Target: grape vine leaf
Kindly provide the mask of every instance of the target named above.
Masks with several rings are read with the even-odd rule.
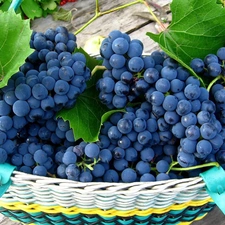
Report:
[[[27,17],[33,19],[37,17],[41,17],[42,15],[42,9],[39,3],[35,1],[27,0],[23,0],[22,5],[21,3],[21,7],[23,11]]]
[[[99,94],[96,88],[96,84],[98,80],[102,77],[102,70],[95,73],[87,83],[87,88],[78,98],[75,105],[72,109],[64,109],[57,113],[57,118],[60,117],[64,119],[65,121],[69,121],[70,126],[73,130],[75,140],[82,139],[86,142],[94,142],[98,140],[98,138],[101,126],[108,118],[112,114],[119,111],[125,111],[120,109],[118,110],[111,110],[101,103],[98,96]],[[76,52],[80,52],[84,54],[87,60],[87,65],[92,71],[96,65],[101,65],[101,61],[94,58],[88,55],[82,48],[76,50]]]
[[[173,0],[170,7],[172,14],[172,19],[171,23],[168,28],[164,31],[158,34],[147,32],[147,35],[152,39],[158,43],[162,50],[166,52],[169,56],[173,58],[179,62],[185,67],[191,71],[193,75],[197,76],[194,72],[189,66],[192,59],[197,57],[203,59],[207,54],[212,53],[216,53],[217,49],[225,45],[225,9],[221,5],[216,3],[216,0],[198,0],[200,1],[192,0]]]
[[[6,86],[9,78],[18,71],[20,66],[25,62],[25,60],[34,50],[31,49],[29,44],[32,31],[30,28],[30,20],[22,20],[21,15],[15,13],[14,10],[8,10],[10,11],[0,13],[0,28],[1,32],[0,39],[0,88]]]

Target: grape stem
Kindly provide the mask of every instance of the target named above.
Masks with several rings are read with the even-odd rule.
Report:
[[[140,3],[144,4],[147,8],[149,12],[153,17],[158,24],[159,24],[162,29],[163,30],[167,29],[163,26],[163,24],[157,17],[154,13],[149,5],[146,0],[136,0],[132,2],[116,7],[105,11],[100,11],[99,2],[99,0],[95,0],[95,14],[91,19],[75,32],[75,36],[76,35],[82,31],[93,22],[98,18],[106,14],[107,14],[123,9],[136,4]]]
[[[201,168],[214,166],[218,167],[220,166],[219,163],[215,162],[212,162],[208,163],[195,166],[183,168],[177,167],[171,167],[170,170],[177,171],[185,171],[197,169]]]
[[[224,76],[222,75],[220,75],[218,76],[210,82],[210,83],[207,88],[208,91],[210,91],[212,86],[219,80],[221,79],[225,80]]]
[[[93,76],[97,71],[102,70],[106,70],[106,68],[107,67],[98,65],[96,66],[95,66],[93,70],[91,72],[91,76]]]

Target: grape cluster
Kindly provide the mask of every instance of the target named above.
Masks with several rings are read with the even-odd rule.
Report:
[[[69,147],[75,143],[73,132],[69,125],[68,121],[66,122],[61,119],[56,119],[56,113],[60,110],[64,108],[68,109],[74,106],[77,98],[86,88],[86,83],[90,77],[90,70],[86,65],[86,59],[84,55],[80,53],[73,53],[76,47],[76,37],[64,27],[58,27],[55,29],[48,29],[45,33],[37,32],[33,32],[30,42],[30,46],[35,51],[27,58],[25,63],[20,67],[19,71],[8,80],[8,85],[0,89],[0,163],[8,162],[18,167],[19,170],[44,176],[55,167],[55,151],[61,146]]]
[[[161,51],[155,51],[148,55],[143,55],[143,43],[137,39],[131,40],[129,36],[117,30],[112,31],[102,43],[100,49],[100,53],[106,70],[96,84],[100,101],[110,109],[124,109],[115,112],[105,121],[101,127],[97,142],[87,143],[82,140],[74,140],[73,132],[68,121],[55,118],[56,112],[64,108],[70,108],[74,106],[77,98],[86,88],[86,83],[90,77],[90,70],[86,66],[86,58],[80,53],[73,53],[76,46],[76,37],[68,32],[64,27],[59,27],[54,30],[50,29],[43,33],[33,33],[30,44],[35,50],[27,59],[25,64],[21,67],[19,72],[10,79],[7,86],[1,89],[0,98],[0,163],[8,162],[16,166],[21,171],[38,175],[47,176],[53,174],[60,178],[83,182],[120,182],[155,181],[186,177],[197,176],[201,170],[191,170],[186,173],[181,173],[173,170],[173,166],[186,168],[201,165],[210,162],[219,162],[225,169],[225,106],[225,94],[222,78],[213,83],[210,93],[206,88],[201,86],[199,79],[191,75],[187,69]],[[193,59],[190,65],[196,74],[205,76],[210,81],[224,74],[225,48],[220,48],[216,55],[212,54],[207,55],[204,60],[198,59]]]
[[[207,77],[216,77],[220,75],[225,75],[224,61],[225,59],[225,47],[222,47],[218,49],[216,54],[207,54],[203,60],[199,58],[195,58],[191,61],[190,66],[196,73],[201,75],[201,74]]]
[[[113,30],[109,35],[108,38],[104,39],[101,45],[100,49],[100,53],[103,59],[103,64],[107,69],[104,73],[102,78],[98,82],[96,85],[98,90],[100,91],[99,96],[100,99],[103,104],[107,105],[108,108],[121,108],[125,107],[128,102],[132,102],[140,95],[146,92],[150,85],[153,79],[157,79],[158,73],[162,66],[156,65],[160,61],[164,59],[163,53],[162,52],[158,58],[158,52],[153,53],[151,56],[142,57],[143,49],[143,44],[140,40],[134,39],[132,41],[128,35],[117,30]],[[139,78],[139,74],[144,70],[146,71],[144,75],[147,79]],[[157,61],[153,60],[157,58]]]
[[[138,56],[142,60],[149,58],[152,62],[134,72],[129,67],[129,61],[132,57],[128,56],[130,39],[128,45],[121,42],[127,40],[127,36],[117,37],[124,34],[114,30],[102,44],[101,51],[103,62],[107,69],[96,85],[100,93],[98,98],[111,109],[125,108],[127,112],[115,112],[103,125],[101,129],[98,143],[81,143],[64,151],[59,161],[58,176],[64,178],[80,181],[125,182],[166,180],[181,177],[181,174],[170,171],[171,165],[177,163],[182,167],[188,167],[200,165],[209,162],[217,161],[224,164],[221,158],[225,156],[224,134],[223,124],[217,114],[217,106],[211,98],[208,90],[200,85],[200,81],[175,61],[162,52],[156,51],[149,56]],[[126,60],[121,73],[120,68],[115,68],[112,58],[115,54],[120,63],[120,56]],[[115,52],[114,42],[119,41],[118,46],[127,46],[125,51]],[[189,171],[188,176],[196,176],[200,171]],[[134,107],[128,106],[132,98],[136,103]],[[109,50],[109,59],[105,58]],[[110,36],[115,38],[112,42]],[[125,100],[114,101],[121,98]],[[217,89],[224,90],[221,86]],[[223,152],[222,156],[217,153]],[[114,76],[116,71],[118,76]],[[124,104],[115,104],[117,102]]]

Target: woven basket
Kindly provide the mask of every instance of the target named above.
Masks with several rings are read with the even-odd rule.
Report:
[[[106,225],[118,224],[189,224],[195,220],[203,218],[215,205],[206,191],[205,184],[201,177],[175,180],[152,182],[118,183],[93,182],[89,183],[85,183],[59,179],[36,176],[14,171],[11,177],[12,183],[10,187],[0,199],[0,212],[11,219],[19,221],[26,224],[55,224],[59,225],[68,224],[108,224]]]

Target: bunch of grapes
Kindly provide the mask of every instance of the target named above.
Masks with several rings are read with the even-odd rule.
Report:
[[[68,121],[66,122],[61,119],[56,119],[56,112],[64,108],[68,109],[74,106],[77,98],[86,88],[86,83],[90,78],[90,70],[86,65],[86,59],[84,55],[80,53],[74,53],[76,46],[76,37],[64,27],[58,27],[55,29],[48,29],[45,33],[37,32],[33,32],[30,42],[30,46],[35,51],[27,58],[25,63],[21,66],[19,71],[10,78],[7,85],[0,90],[0,163],[8,162],[18,167],[19,170],[44,176],[55,167],[55,151],[61,145],[66,147],[74,145],[75,141],[72,129],[70,129]]]
[[[217,84],[212,87],[213,95],[219,102],[212,98],[208,90],[200,85],[200,81],[174,60],[161,51],[156,51],[148,56],[142,56],[143,44],[138,40],[132,40],[126,35],[117,30],[111,32],[101,45],[100,52],[103,59],[103,64],[106,68],[101,79],[97,82],[96,87],[99,92],[99,99],[111,109],[125,108],[126,112],[116,112],[103,125],[101,129],[98,143],[81,143],[67,149],[61,156],[57,172],[59,177],[80,181],[125,182],[164,180],[183,177],[181,174],[173,171],[173,165],[178,165],[185,168],[201,165],[210,162],[219,162],[223,167],[225,162],[221,159],[225,156],[223,117],[218,116],[218,106],[222,107],[224,95],[222,84]],[[220,48],[216,56],[221,68],[217,75],[223,73],[223,59],[220,52],[225,48]],[[204,74],[211,74],[213,70],[209,60],[212,54],[207,56],[205,60],[210,66],[204,66]],[[202,170],[189,171],[187,176],[195,176]],[[193,62],[199,62],[199,59],[195,59],[190,63],[193,69]],[[135,103],[132,108],[129,103]]]
[[[76,37],[68,32],[63,26],[55,29],[48,29],[45,34],[33,32],[30,45],[36,50],[29,57],[18,73],[11,77],[7,86],[1,89],[0,112],[0,163],[8,162],[17,166],[18,170],[29,173],[45,176],[53,174],[60,178],[84,182],[118,182],[155,181],[186,177],[197,176],[204,164],[217,162],[225,168],[225,137],[224,120],[225,110],[224,71],[225,47],[218,49],[217,54],[208,54],[204,60],[196,58],[191,61],[190,66],[199,76],[205,76],[209,83],[210,91],[201,86],[200,80],[177,62],[161,51],[155,51],[148,55],[143,55],[143,43],[136,39],[132,40],[128,35],[117,30],[112,31],[102,43],[100,49],[102,64],[106,69],[96,84],[96,88],[99,93],[99,100],[110,109],[122,109],[113,113],[101,127],[97,142],[87,143],[82,140],[74,140],[74,135],[68,121],[55,118],[55,113],[62,109],[74,107],[77,98],[86,88],[86,83],[90,78],[90,70],[86,66],[86,58],[80,53],[73,53],[76,46]],[[180,173],[179,168],[187,168],[187,173]],[[189,171],[189,167],[196,168]]]

